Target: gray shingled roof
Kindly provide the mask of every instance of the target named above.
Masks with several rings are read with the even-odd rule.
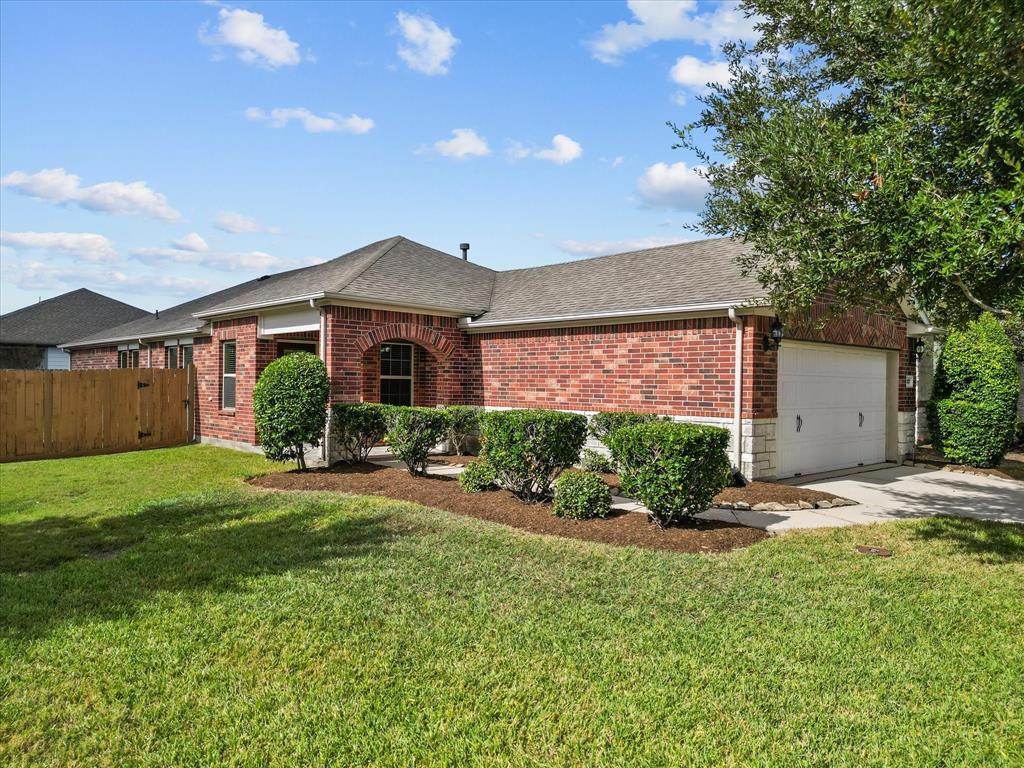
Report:
[[[266,276],[161,311],[159,317],[152,315],[65,343],[78,346],[130,339],[188,335],[202,328],[205,317],[319,296],[432,309],[473,316],[477,323],[510,323],[605,313],[613,315],[693,306],[763,300],[764,292],[755,278],[743,277],[735,259],[747,247],[733,239],[712,239],[537,267],[499,272],[398,236],[373,243],[322,264]]]
[[[83,288],[36,303],[0,316],[0,343],[11,344],[32,344],[44,346],[55,346],[74,336],[89,334],[147,315],[145,310]]]
[[[736,239],[716,238],[556,264],[497,273],[492,300],[488,311],[479,319],[479,323],[508,322],[607,313],[612,315],[677,307],[762,300],[766,294],[756,279],[742,275],[735,258],[748,247]]]

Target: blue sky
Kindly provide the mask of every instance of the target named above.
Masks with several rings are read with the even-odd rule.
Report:
[[[82,285],[152,310],[271,271],[322,261],[397,233],[452,253],[469,240],[472,260],[503,270],[698,237],[683,225],[694,220],[704,190],[691,156],[675,149],[665,120],[684,122],[696,116],[704,83],[723,77],[718,45],[725,39],[749,36],[752,23],[728,3],[662,2],[546,3],[4,3],[0,7],[0,220],[3,229],[0,303],[4,312]]]

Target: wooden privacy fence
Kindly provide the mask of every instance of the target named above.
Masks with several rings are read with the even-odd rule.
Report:
[[[195,368],[191,365],[180,369],[125,369],[69,371],[34,371],[0,370],[0,461],[52,458],[119,452],[189,443],[194,437],[194,406]]]

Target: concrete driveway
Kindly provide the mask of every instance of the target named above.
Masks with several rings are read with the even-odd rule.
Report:
[[[859,505],[825,510],[819,509],[788,512],[736,512],[734,517],[738,522],[776,532],[800,528],[833,527],[944,515],[1020,524],[1024,525],[1024,482],[935,470],[900,466],[806,483],[805,487],[830,493],[857,501]],[[706,515],[717,517],[726,510],[712,510]]]

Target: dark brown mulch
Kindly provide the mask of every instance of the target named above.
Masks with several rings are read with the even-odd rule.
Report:
[[[453,477],[413,477],[407,471],[370,464],[336,465],[329,469],[271,474],[250,479],[251,484],[262,488],[305,491],[336,491],[356,494],[382,496],[411,502],[505,525],[530,532],[621,545],[689,553],[724,552],[754,544],[768,537],[765,531],[733,524],[714,521],[692,520],[683,525],[662,529],[652,523],[643,514],[616,512],[609,518],[584,521],[568,520],[554,517],[549,504],[525,504],[504,491],[467,494]]]
[[[1011,452],[1006,455],[998,467],[988,468],[983,468],[954,464],[950,462],[939,452],[927,444],[916,448],[913,462],[926,464],[951,471],[979,475],[985,475],[1014,480],[1024,481],[1024,453]]]

